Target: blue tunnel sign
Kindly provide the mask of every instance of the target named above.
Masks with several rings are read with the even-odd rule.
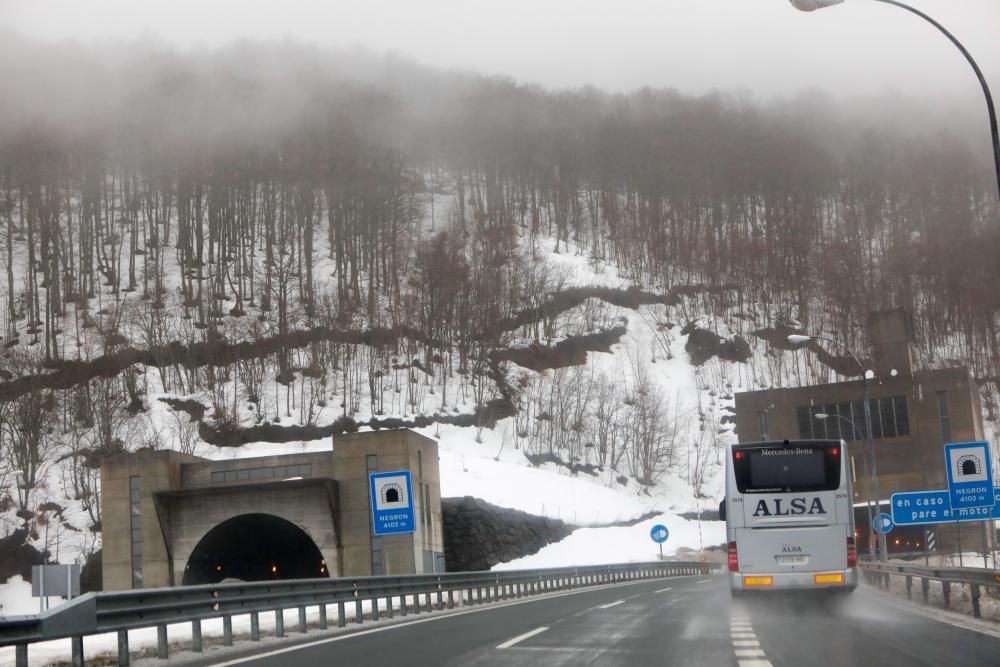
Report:
[[[411,478],[409,470],[391,472],[373,473],[369,475],[370,485],[370,498],[373,521],[373,531],[375,535],[384,535],[415,532],[414,508],[411,487]]]
[[[984,442],[945,444],[945,459],[949,489],[950,506],[952,510],[993,507],[995,503],[991,465],[989,444]]]

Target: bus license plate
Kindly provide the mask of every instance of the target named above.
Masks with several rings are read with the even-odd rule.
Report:
[[[808,563],[808,556],[778,556],[776,557],[778,564],[787,566],[804,565]]]

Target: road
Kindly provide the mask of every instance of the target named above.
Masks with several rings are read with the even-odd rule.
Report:
[[[987,634],[949,624],[907,609],[904,603],[862,586],[851,596],[756,596],[731,600],[724,578],[699,576],[643,582],[430,615],[323,638],[307,634],[299,645],[258,649],[264,653],[202,664],[283,667],[291,664],[316,665],[498,666],[533,665],[589,665],[616,666],[673,665],[689,667],[803,667],[816,664],[826,667],[885,667],[896,664],[911,667],[974,667],[999,664],[1000,632]]]

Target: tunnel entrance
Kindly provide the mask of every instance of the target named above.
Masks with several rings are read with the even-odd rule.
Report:
[[[193,550],[184,572],[182,585],[217,583],[225,579],[238,579],[244,581],[259,581],[304,578],[329,577],[328,570],[319,548],[305,532],[290,521],[269,514],[246,514],[226,520],[209,531]]]

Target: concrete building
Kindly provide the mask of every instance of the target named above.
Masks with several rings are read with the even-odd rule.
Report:
[[[914,368],[912,320],[904,310],[874,312],[868,320],[871,345],[871,367],[876,376],[868,381],[880,498],[885,501],[896,492],[947,488],[943,444],[985,439],[979,389],[969,370],[963,367],[921,370]],[[854,480],[855,503],[875,501],[865,429],[864,380],[859,380],[802,387],[745,392],[736,394],[736,424],[739,441],[804,438],[843,438],[847,443]],[[892,537],[905,536],[898,550],[911,551],[921,545],[923,530],[909,529]],[[961,534],[967,548],[982,544],[981,523],[963,527]],[[939,547],[947,549],[959,538],[953,525],[938,532]],[[868,544],[867,510],[857,513],[859,533]],[[895,539],[889,539],[889,548],[893,550]],[[882,511],[888,511],[888,504],[882,504]],[[823,420],[817,414],[831,415]]]
[[[437,442],[408,430],[359,433],[333,438],[333,451],[214,461],[170,451],[145,450],[106,457],[102,463],[103,584],[106,590],[218,582],[226,579],[259,580],[328,576],[360,576],[444,571],[444,556]],[[369,473],[402,470],[411,471],[415,533],[373,536],[369,486]]]

